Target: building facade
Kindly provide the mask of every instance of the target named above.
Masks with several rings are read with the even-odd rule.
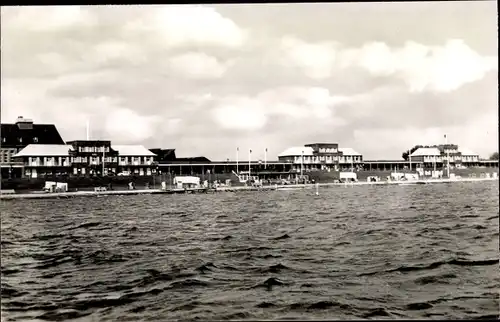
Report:
[[[44,145],[63,145],[64,141],[58,131],[55,125],[51,124],[34,124],[33,120],[24,118],[20,115],[14,124],[5,123],[1,124],[0,135],[0,166],[2,178],[8,178],[22,176],[22,164],[14,160],[13,156],[29,145],[36,145],[40,144]]]
[[[22,163],[24,170],[23,175],[30,178],[35,178],[49,176],[96,176],[119,175],[135,175],[139,176],[156,174],[156,164],[154,161],[155,154],[151,152],[144,147],[139,145],[112,145],[111,141],[89,140],[78,140],[69,142],[63,145],[29,145],[14,156],[14,159],[18,160]]]
[[[306,171],[319,170],[341,170],[361,168],[363,164],[363,158],[362,154],[350,148],[339,148],[338,143],[314,143],[299,147],[292,147],[287,149],[278,155],[279,162],[293,163],[292,169],[299,172],[301,168]]]
[[[480,165],[480,158],[478,154],[464,148],[459,148],[459,145],[449,144],[444,145],[438,145],[426,147],[420,147],[411,154],[411,162],[419,164],[423,167],[435,167],[439,168],[446,167],[449,161],[450,167],[463,167],[476,166]]]

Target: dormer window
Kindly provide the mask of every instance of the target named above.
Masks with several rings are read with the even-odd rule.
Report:
[[[19,142],[20,143],[22,143],[22,137],[18,138]]]
[[[2,139],[3,144],[4,143],[6,142],[6,138],[4,136]]]
[[[36,137],[34,137],[33,140],[34,143],[38,143],[38,138]]]

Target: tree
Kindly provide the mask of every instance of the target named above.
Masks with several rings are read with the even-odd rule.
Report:
[[[499,152],[494,152],[490,157],[489,159],[492,160],[499,160]]]
[[[415,146],[409,150],[406,151],[402,153],[402,158],[406,161],[410,160],[409,159],[409,155],[416,151],[418,149],[424,147],[421,145],[417,145]]]

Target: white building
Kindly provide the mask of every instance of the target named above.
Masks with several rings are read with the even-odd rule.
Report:
[[[111,173],[129,172],[132,175],[150,175],[155,172],[155,167],[154,158],[156,155],[141,145],[121,145],[99,146],[80,146],[76,144],[53,145],[35,144],[30,144],[12,157],[23,162],[24,168],[24,175],[28,177],[35,178],[48,175],[77,175],[102,174],[104,169],[104,175]]]
[[[417,163],[442,163],[443,161],[440,150],[437,148],[431,147],[433,148],[425,148],[421,147],[414,151],[411,155],[411,161]]]
[[[351,148],[338,148],[338,144],[330,143],[317,143],[304,146],[290,147],[278,155],[279,162],[293,163],[292,169],[298,171],[302,168],[305,171],[324,169],[333,169],[357,167],[363,164],[362,154]]]
[[[434,147],[421,147],[414,151],[411,155],[411,161],[415,163],[420,163],[425,166],[429,166],[435,164],[440,166],[446,163],[449,156],[449,161],[451,166],[457,166],[461,165],[466,166],[473,166],[479,164],[479,155],[465,148],[455,148],[451,149],[443,148],[443,146],[439,146],[442,148]]]
[[[119,155],[118,166],[121,170],[137,175],[151,175],[153,170],[151,166],[154,164],[154,158],[156,155],[141,145],[112,145],[112,149],[118,152]]]

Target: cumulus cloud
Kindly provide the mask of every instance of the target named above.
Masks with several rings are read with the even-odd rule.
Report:
[[[498,69],[498,57],[480,55],[472,49],[462,39],[450,39],[440,46],[431,46],[409,41],[401,48],[391,48],[386,43],[378,41],[368,42],[358,48],[345,47],[335,42],[328,42],[308,43],[292,37],[284,37],[281,42],[281,49],[287,59],[284,63],[290,63],[302,69],[305,75],[313,79],[323,79],[333,77],[334,73],[342,69],[347,72],[354,67],[361,68],[376,76],[393,76],[405,82],[408,86],[410,91],[415,92],[427,91],[444,92],[456,90],[464,84],[480,80],[487,72]]]
[[[261,129],[266,125],[268,118],[274,116],[284,118],[291,118],[305,121],[331,119],[335,120],[337,124],[342,124],[344,120],[334,116],[334,107],[338,104],[344,103],[351,100],[346,97],[332,95],[328,89],[313,87],[308,88],[296,87],[281,87],[264,91],[253,97],[228,97],[218,104],[214,110],[214,118],[220,126],[230,129],[244,131]]]
[[[473,30],[444,15],[431,19],[432,27],[414,29],[414,24],[403,23],[412,13],[408,5],[398,7],[397,12],[384,10],[394,4],[377,5],[377,11],[365,4],[339,6],[331,13],[325,10],[326,5],[314,4],[276,8],[259,6],[166,6],[2,7],[2,97],[2,121],[14,121],[19,114],[44,123],[55,123],[66,140],[84,138],[85,120],[90,119],[93,137],[148,146],[178,148],[184,156],[204,154],[213,159],[231,157],[235,146],[249,146],[257,152],[269,148],[269,160],[286,147],[316,141],[330,141],[354,148],[372,158],[379,153],[399,157],[401,147],[414,144],[416,136],[432,141],[431,129],[446,129],[455,140],[480,153],[496,148],[497,125],[483,120],[498,119],[497,41],[491,25],[496,26],[495,9],[485,10],[486,4],[450,3],[447,8],[467,6],[467,16],[474,17]],[[398,26],[398,33],[389,32],[394,24]],[[428,14],[427,9],[421,12],[424,21]],[[373,27],[359,26],[364,21]],[[394,16],[399,22],[388,22]],[[475,126],[475,135],[468,135]]]
[[[42,7],[38,6],[2,8],[2,11],[8,19],[7,21],[10,27],[26,29],[36,32],[57,32],[63,29],[75,27],[86,27],[95,26],[97,23],[97,19],[84,8],[74,5],[69,6],[44,6]]]
[[[358,49],[349,49],[340,54],[341,67],[359,66],[373,74],[383,76],[392,75],[405,81],[412,92],[419,92],[427,90],[439,92],[446,92],[456,90],[464,84],[480,80],[487,72],[498,69],[497,57],[485,57],[472,50],[463,40],[451,39],[441,46],[428,46],[409,41],[401,48],[389,48],[386,44],[379,42],[371,42]]]
[[[214,118],[219,125],[225,129],[238,130],[257,130],[262,128],[267,122],[267,114],[264,108],[258,101],[246,98],[235,98],[233,99],[227,99],[213,110],[213,114]]]
[[[117,138],[121,141],[126,142],[132,142],[134,143],[143,141],[154,135],[154,124],[160,121],[153,116],[141,116],[129,109],[119,109],[119,108],[109,112],[112,112],[106,117],[105,128],[106,132],[112,137]]]
[[[136,30],[158,32],[162,35],[162,40],[169,46],[175,47],[194,44],[198,45],[219,46],[234,48],[241,46],[245,41],[247,37],[247,33],[243,30],[234,22],[228,18],[224,17],[213,8],[199,5],[167,5],[169,6],[154,7],[155,11],[151,19],[142,19],[142,17],[138,17],[127,24],[126,29],[136,33]]]
[[[334,66],[336,56],[335,45],[329,42],[315,43],[308,43],[294,37],[286,36],[281,41],[281,50],[283,55],[293,64],[301,68],[308,77],[315,79],[323,79],[331,76],[333,66]]]
[[[204,53],[189,52],[184,54],[173,57],[170,60],[170,67],[176,74],[190,78],[198,79],[211,78],[218,78],[223,75],[229,66],[228,62],[225,64],[218,61],[217,58],[208,55]]]

